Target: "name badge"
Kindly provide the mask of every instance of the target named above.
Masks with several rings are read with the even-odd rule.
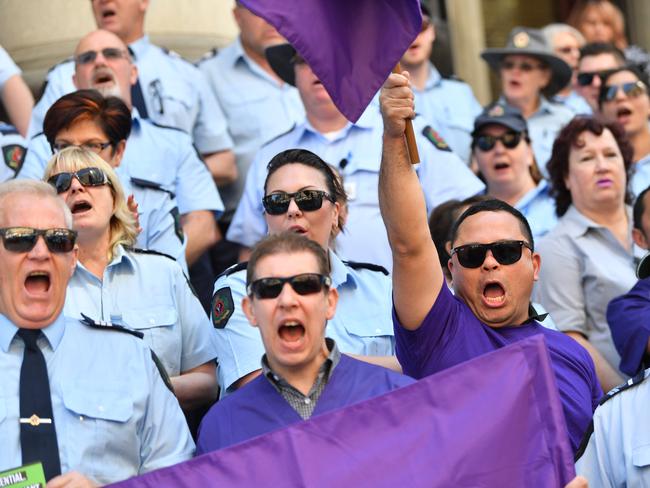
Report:
[[[6,471],[0,472],[0,487],[21,488],[44,488],[46,484],[42,463],[38,462],[11,469]]]

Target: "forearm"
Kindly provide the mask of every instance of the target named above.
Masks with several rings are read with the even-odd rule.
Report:
[[[218,387],[216,377],[216,369],[214,363],[210,362],[199,366],[183,373],[179,376],[172,377],[171,380],[177,398],[181,406],[185,410],[190,410],[206,404],[217,399]]]
[[[11,122],[18,130],[22,136],[26,137],[28,129],[32,110],[34,106],[34,99],[31,92],[21,76],[17,74],[7,80],[2,92],[2,101]]]
[[[238,178],[238,171],[234,154],[231,150],[227,150],[214,153],[202,155],[206,165],[212,176],[215,183],[219,186],[221,186],[232,183]]]
[[[595,347],[579,332],[567,332],[566,334],[571,337],[587,350],[591,357],[594,363],[597,376],[604,392],[607,392],[616,386],[620,385],[624,381],[622,376],[615,370]]]
[[[401,366],[397,360],[396,356],[382,356],[360,355],[345,353],[349,356],[361,361],[367,362],[367,363],[383,367],[399,373],[403,372]]]
[[[181,218],[182,225],[187,241],[187,245],[185,253],[188,266],[190,266],[207,250],[221,238],[213,213],[208,210],[201,210],[184,214]]]

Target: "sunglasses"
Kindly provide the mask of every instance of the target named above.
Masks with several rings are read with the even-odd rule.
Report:
[[[300,295],[304,296],[321,292],[324,287],[329,288],[331,281],[330,277],[315,273],[305,273],[284,278],[275,277],[263,278],[253,281],[247,288],[247,292],[249,296],[254,296],[259,299],[271,299],[276,298],[280,295],[285,283],[289,283],[294,291]]]
[[[477,136],[474,140],[474,144],[480,150],[484,152],[492,150],[495,146],[497,141],[501,142],[505,148],[510,149],[517,147],[520,142],[522,137],[522,133],[516,132],[506,132],[500,136],[482,135]]]
[[[506,241],[501,241],[488,244],[471,244],[460,246],[453,248],[450,255],[456,254],[459,262],[464,268],[478,268],[483,264],[488,250],[490,250],[493,256],[500,265],[510,265],[515,263],[520,260],[523,247],[526,247],[532,251],[532,247],[529,243],[520,240]]]
[[[78,232],[72,230],[63,228],[37,229],[29,227],[9,227],[7,228],[0,228],[0,236],[2,237],[4,248],[8,251],[18,253],[25,253],[30,251],[35,247],[38,237],[42,235],[50,252],[57,253],[66,253],[73,250]]]
[[[577,84],[581,86],[588,86],[592,84],[595,77],[598,77],[601,81],[612,72],[616,70],[605,70],[601,71],[589,72],[584,72],[578,73],[577,78]]]
[[[523,72],[530,72],[537,69],[542,69],[544,66],[541,64],[536,64],[525,62],[517,63],[513,61],[503,61],[501,64],[501,68],[507,71],[517,69]]]
[[[75,62],[80,65],[88,64],[94,62],[100,52],[106,60],[110,60],[125,59],[128,57],[127,52],[121,49],[117,48],[105,48],[99,51],[90,50],[80,54],[75,57]]]
[[[635,82],[631,82],[620,84],[610,85],[606,85],[601,88],[600,99],[603,102],[609,102],[615,99],[620,89],[621,89],[628,98],[636,98],[648,92],[645,84],[639,80]]]
[[[293,193],[273,193],[264,197],[262,201],[265,211],[270,215],[281,215],[287,212],[292,198],[301,211],[315,211],[321,208],[323,203],[324,198],[334,203],[335,199],[326,192],[318,190],[303,190]]]
[[[110,142],[88,142],[78,145],[71,144],[66,142],[55,142],[52,148],[55,153],[57,153],[69,147],[77,147],[85,149],[98,154],[113,144]]]
[[[47,182],[55,188],[58,194],[68,191],[71,186],[73,178],[77,179],[82,186],[87,187],[92,187],[101,186],[106,184],[110,185],[110,181],[105,173],[100,169],[96,167],[88,167],[75,172],[64,172],[56,174],[48,178]]]

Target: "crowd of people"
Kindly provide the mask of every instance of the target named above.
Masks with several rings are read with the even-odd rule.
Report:
[[[305,59],[276,29],[236,0],[232,9],[240,34],[225,48],[213,51],[194,64],[150,42],[143,28],[149,0],[93,0],[90,5],[98,28],[80,39],[71,57],[51,69],[37,104],[8,53],[0,48],[0,96],[9,121],[0,124],[3,165],[0,175],[0,420],[0,471],[39,461],[51,487],[86,487],[111,483],[189,459],[393,390],[533,335],[545,337],[578,475],[569,486],[632,486],[650,484],[650,427],[645,410],[650,394],[650,320],[650,144],[650,55],[626,42],[622,13],[608,0],[579,0],[566,24],[513,28],[504,47],[486,48],[480,56],[499,77],[497,100],[482,108],[466,82],[442,76],[430,60],[437,22],[423,2],[421,31],[401,59],[402,73],[393,73],[356,123],[347,121]],[[403,137],[407,118],[412,120],[421,163],[412,166]]]

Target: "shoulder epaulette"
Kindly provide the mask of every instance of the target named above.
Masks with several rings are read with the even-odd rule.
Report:
[[[388,270],[384,267],[380,265],[371,263],[358,262],[352,261],[343,261],[344,264],[355,270],[360,269],[366,269],[377,272],[380,272],[387,276],[389,275]]]
[[[162,256],[176,262],[176,259],[172,256],[168,254],[158,251],[150,249],[146,249],[131,247],[129,247],[128,250],[140,254],[144,254]]]
[[[165,47],[161,47],[161,48],[165,54],[176,59],[183,61],[193,67],[195,67],[194,63],[180,55],[179,53],[175,51]]]
[[[206,61],[210,59],[215,57],[218,53],[218,48],[215,47],[200,57],[198,61],[196,63],[197,65],[204,61]]]
[[[181,128],[168,125],[161,124],[150,119],[148,119],[151,124],[155,126],[160,128],[172,130],[180,132],[184,134],[189,135],[185,130]]]
[[[33,135],[30,140],[35,140],[36,138],[41,136],[44,135],[44,132],[40,131],[42,132],[39,132]]]
[[[149,188],[168,193],[172,198],[175,198],[175,194],[171,191],[165,188],[159,183],[135,177],[131,177],[130,180],[134,185],[143,188]]]
[[[645,380],[646,377],[644,369],[635,376],[629,379],[624,383],[612,389],[602,397],[598,404],[599,407],[604,404],[622,392],[627,390],[640,384]],[[580,445],[575,455],[574,461],[577,461],[584,453],[587,447],[590,438],[594,431],[593,418],[583,437]]]
[[[98,321],[93,319],[85,314],[81,313],[82,318],[81,322],[90,327],[95,329],[108,330],[129,334],[138,338],[141,339],[144,337],[144,333],[123,326],[114,324],[110,322],[104,321]]]
[[[278,139],[294,130],[296,128],[296,124],[294,123],[291,128],[284,132],[280,134],[275,136],[264,143],[263,142],[262,147],[268,145]]]
[[[5,135],[19,135],[19,131],[12,125],[0,122],[0,134]]]
[[[447,143],[431,126],[427,125],[422,131],[422,133],[425,137],[430,142],[439,150],[451,152],[451,149]]]
[[[218,279],[223,276],[229,276],[242,270],[246,270],[247,269],[248,261],[244,261],[231,266],[218,275],[217,278]]]
[[[66,63],[73,62],[74,62],[74,56],[71,56],[57,63],[50,68],[49,69],[47,73],[48,74],[54,70],[59,66]]]

